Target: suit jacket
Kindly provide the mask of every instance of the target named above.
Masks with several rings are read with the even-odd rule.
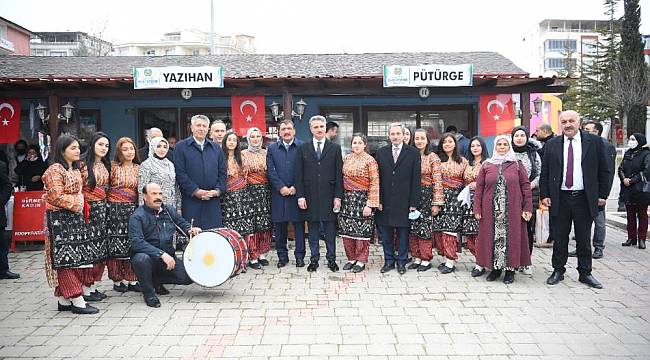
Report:
[[[604,146],[600,138],[580,130],[582,149],[581,165],[583,176],[584,189],[592,219],[598,215],[598,198],[607,199],[610,187],[609,181],[611,177]],[[542,199],[551,198],[551,205],[550,212],[552,216],[557,216],[560,205],[560,196],[564,166],[563,149],[564,135],[558,135],[546,143],[540,179],[540,195]]]
[[[7,166],[5,162],[0,161],[0,231],[4,231],[5,227],[7,223],[7,219],[5,211],[5,206],[11,196],[13,189],[12,183],[10,181],[7,172]]]
[[[420,201],[421,191],[420,170],[421,172],[421,158],[417,149],[411,146],[403,145],[399,156],[395,164],[392,153],[392,144],[383,147],[378,150],[376,154],[376,159],[378,164],[380,180],[380,200],[383,210],[378,212],[377,219],[378,225],[398,227],[406,227],[410,226],[410,221],[408,217],[409,211],[409,207],[418,207]]]
[[[309,221],[336,221],[337,216],[333,211],[333,198],[343,199],[342,155],[340,146],[326,139],[321,152],[321,159],[317,158],[313,143],[311,140],[304,143],[298,148],[295,167],[295,179],[296,195],[298,199],[305,198],[307,203],[307,210],[299,210],[303,219]]]
[[[295,138],[288,151],[284,146],[281,140],[268,146],[267,151],[267,169],[269,182],[271,183],[271,192],[272,196],[271,203],[271,217],[273,222],[277,222],[296,221],[300,220],[296,195],[284,196],[280,194],[280,189],[285,186],[290,187],[295,186],[295,169],[296,159],[299,147],[303,142]]]

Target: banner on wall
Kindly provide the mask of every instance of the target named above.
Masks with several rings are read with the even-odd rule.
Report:
[[[134,84],[134,89],[155,89],[178,88],[182,89],[189,88],[224,88],[223,69],[221,66],[208,66],[192,67],[170,66],[168,67],[135,67],[133,72]]]
[[[473,64],[467,64],[445,65],[435,64],[429,64],[425,65],[412,66],[396,65],[384,65],[383,70],[383,87],[447,87],[472,86],[473,82]]]
[[[0,98],[0,143],[6,143],[13,144],[19,139],[20,135],[21,100],[14,98]]]
[[[266,133],[266,127],[265,96],[231,96],[232,127],[233,131],[239,136],[245,136],[249,128],[256,127],[262,132],[263,137]]]
[[[515,125],[514,102],[511,94],[488,94],[480,96],[479,105],[480,127],[480,136],[495,136],[505,134],[509,134]]]

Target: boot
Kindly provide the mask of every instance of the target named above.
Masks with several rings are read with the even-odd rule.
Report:
[[[637,244],[637,240],[635,239],[628,239],[626,242],[622,243],[622,246],[626,247],[628,246],[632,246]]]
[[[646,240],[641,240],[641,238],[638,242],[638,248],[641,249],[646,249]]]

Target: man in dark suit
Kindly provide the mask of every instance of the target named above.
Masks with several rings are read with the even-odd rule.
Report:
[[[5,228],[7,224],[7,216],[5,210],[5,206],[9,199],[10,199],[13,187],[9,179],[7,172],[7,166],[5,162],[0,161],[0,279],[18,279],[21,275],[9,271],[8,253],[9,247],[8,239],[5,235]]]
[[[592,267],[591,247],[589,236],[592,223],[598,212],[598,206],[605,206],[610,186],[608,182],[611,178],[602,141],[597,137],[580,129],[580,119],[577,112],[569,110],[561,113],[559,118],[563,135],[550,139],[546,145],[540,180],[540,195],[545,206],[550,207],[550,214],[553,222],[554,240],[552,260],[554,271],[547,280],[547,284],[554,285],[563,280],[568,254],[568,242],[572,224],[575,230],[578,263],[579,281],[595,288],[602,288],[601,284],[591,275]]]
[[[615,163],[616,159],[616,149],[614,145],[608,142],[605,138],[601,137],[603,126],[599,122],[589,121],[584,124],[583,127],[585,131],[600,138],[605,149],[607,165],[611,173],[608,182],[608,194],[611,189],[616,171],[616,167]],[[592,243],[594,250],[592,257],[594,259],[603,258],[604,242],[606,235],[606,227],[605,206],[599,206],[598,216],[594,220],[594,233],[592,239]],[[574,257],[578,254],[574,251],[569,253],[569,257]]]
[[[312,141],[303,143],[298,149],[295,167],[295,182],[296,194],[303,218],[308,221],[309,229],[309,244],[311,252],[310,264],[307,270],[311,272],[316,271],[320,257],[319,248],[319,226],[321,221],[324,227],[328,266],[331,271],[338,271],[339,267],[336,263],[336,227],[337,213],[340,209],[343,195],[342,172],[342,156],[340,146],[332,142],[325,137],[326,127],[326,121],[325,117],[318,115],[312,117],[309,122],[311,132],[313,136]]]
[[[282,268],[289,263],[287,244],[287,229],[289,221],[293,223],[295,230],[295,249],[294,254],[296,261],[296,267],[304,267],[305,248],[304,229],[304,221],[301,221],[297,203],[294,171],[298,149],[303,142],[295,137],[295,128],[292,120],[287,119],[280,122],[279,127],[279,132],[281,139],[277,142],[269,145],[267,149],[267,165],[268,177],[272,187],[271,212],[271,218],[274,224],[276,249],[278,256],[277,268]]]
[[[408,248],[408,238],[410,226],[409,213],[414,211],[419,204],[421,191],[420,178],[420,155],[416,148],[403,144],[404,126],[398,122],[389,126],[389,136],[391,144],[380,148],[376,154],[380,178],[380,204],[377,223],[380,228],[379,233],[382,239],[385,263],[380,272],[384,273],[394,269],[396,260],[398,273],[402,274],[406,272],[406,268]],[[399,242],[398,258],[396,259],[393,247],[393,232],[397,230]]]

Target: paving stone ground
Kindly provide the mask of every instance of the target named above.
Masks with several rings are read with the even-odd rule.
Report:
[[[244,359],[590,359],[650,359],[650,250],[620,247],[625,236],[619,229],[609,228],[604,259],[594,260],[594,275],[605,285],[603,290],[590,289],[577,281],[576,260],[570,258],[566,280],[552,288],[544,283],[550,272],[550,249],[535,248],[533,258],[535,267],[533,276],[517,274],[514,284],[488,283],[484,278],[470,278],[473,257],[465,250],[454,274],[443,275],[435,271],[379,274],[383,253],[378,245],[371,245],[370,263],[363,273],[331,272],[323,264],[316,273],[308,273],[305,268],[298,269],[292,264],[278,271],[275,256],[263,271],[252,270],[217,288],[209,289],[198,286],[170,286],[171,295],[161,296],[162,308],[148,308],[138,293],[116,293],[107,279],[100,286],[110,297],[97,305],[100,314],[79,316],[58,311],[43,270],[43,251],[23,250],[10,255],[11,268],[23,276],[17,281],[0,280],[0,358],[49,358],[110,359],[118,358],[203,359],[221,358]],[[338,264],[343,265],[342,244],[339,240]]]

